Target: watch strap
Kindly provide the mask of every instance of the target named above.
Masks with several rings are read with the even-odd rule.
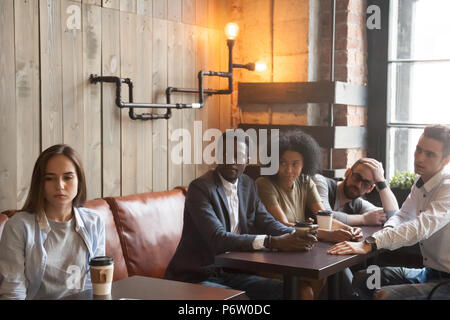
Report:
[[[264,247],[271,250],[272,248],[272,240],[271,242],[272,238],[271,235],[267,235],[264,240]]]
[[[367,237],[364,241],[366,243],[370,244],[371,246],[371,250],[372,252],[377,250],[376,239],[372,236]]]
[[[388,187],[387,186],[387,185],[385,181],[379,181],[381,182],[376,182],[376,185],[377,191],[380,191]]]

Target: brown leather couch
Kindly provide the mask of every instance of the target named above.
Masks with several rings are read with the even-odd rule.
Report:
[[[180,240],[182,231],[184,203],[187,189],[182,186],[169,191],[144,193],[121,197],[111,197],[92,200],[86,202],[85,207],[94,209],[102,216],[105,222],[106,240],[106,254],[114,259],[115,263],[113,282],[134,275],[162,278]],[[17,211],[6,211],[0,214],[0,239],[5,222]]]

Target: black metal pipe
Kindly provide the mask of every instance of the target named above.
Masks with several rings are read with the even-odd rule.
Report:
[[[91,83],[105,82],[116,84],[116,105],[120,108],[129,108],[129,115],[131,119],[136,120],[169,119],[171,116],[171,109],[202,108],[206,102],[205,96],[231,94],[233,91],[233,68],[244,68],[252,71],[255,70],[255,63],[250,63],[246,65],[232,63],[233,57],[232,51],[236,40],[227,40],[227,44],[229,53],[228,72],[202,71],[198,72],[198,89],[192,89],[168,87],[166,90],[166,104],[154,103],[135,103],[133,96],[133,83],[131,79],[127,78],[121,78],[112,76],[100,77],[96,75],[91,75],[90,78]],[[220,77],[228,79],[228,88],[223,90],[203,89],[203,77]],[[176,103],[171,103],[171,93],[187,93],[198,94],[199,102],[190,104]],[[149,114],[151,113],[136,114],[133,108],[164,108],[168,111],[164,114]],[[122,83],[128,84],[129,93],[129,102],[123,102],[121,96],[121,87]]]
[[[244,65],[242,64],[233,64],[233,68],[241,68],[246,69],[250,71],[254,71],[255,69],[255,63],[249,63]]]
[[[130,78],[125,79],[117,77],[98,77],[94,75],[91,75],[91,82],[94,83],[102,82],[115,83],[116,85],[116,105],[120,108],[175,108],[179,109],[184,107],[185,108],[193,107],[188,104],[164,104],[142,103],[138,103],[132,102],[126,103],[121,101],[121,84],[126,83],[129,87],[130,98],[133,99],[132,94],[133,96],[133,84]]]
[[[230,94],[233,90],[233,49],[235,42],[235,40],[232,40],[228,39],[227,41],[228,53],[228,59],[229,57],[228,64],[228,71],[229,75],[228,82],[228,90],[231,91]]]

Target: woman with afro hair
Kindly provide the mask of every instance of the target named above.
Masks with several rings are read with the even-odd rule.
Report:
[[[320,210],[325,210],[315,185],[311,177],[321,169],[321,160],[322,156],[320,147],[312,137],[300,130],[281,133],[279,141],[279,168],[276,175],[259,177],[256,181],[259,196],[269,213],[273,215],[275,219],[288,226],[293,227],[299,222],[308,220],[308,211],[314,215]],[[361,229],[351,227],[333,219],[332,230],[319,229],[318,238],[322,240],[336,243],[349,240],[357,240],[362,236]],[[301,299],[307,299],[317,298],[323,282],[306,279],[302,279],[301,289]]]

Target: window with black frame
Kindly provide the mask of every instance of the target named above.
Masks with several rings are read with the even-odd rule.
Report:
[[[394,176],[396,170],[405,171],[413,171],[413,160],[416,144],[425,126],[433,123],[450,124],[450,0],[391,0],[389,12],[389,35],[387,77],[387,97],[386,158],[387,164],[386,173],[388,178]]]

